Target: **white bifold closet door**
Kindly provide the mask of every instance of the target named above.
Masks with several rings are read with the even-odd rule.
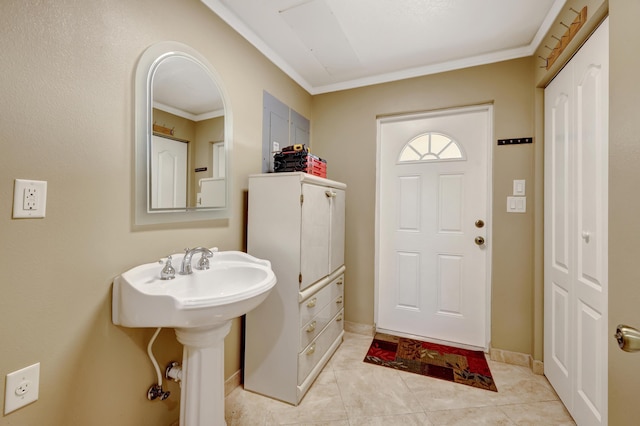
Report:
[[[578,425],[607,425],[607,406],[608,232],[608,18],[548,86],[545,91],[545,307],[544,368],[545,374]]]

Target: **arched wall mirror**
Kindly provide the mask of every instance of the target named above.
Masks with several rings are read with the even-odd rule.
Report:
[[[136,177],[135,224],[152,224],[228,218],[230,209],[230,194],[231,112],[223,85],[215,70],[201,54],[188,46],[177,42],[162,42],[150,46],[141,57],[136,70],[136,110],[135,173]]]

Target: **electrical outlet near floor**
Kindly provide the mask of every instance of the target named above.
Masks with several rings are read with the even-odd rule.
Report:
[[[39,382],[40,362],[8,374],[6,378],[4,413],[5,415],[37,400],[39,393]]]
[[[16,179],[14,189],[13,218],[44,218],[46,209],[47,187],[47,181],[41,181]]]

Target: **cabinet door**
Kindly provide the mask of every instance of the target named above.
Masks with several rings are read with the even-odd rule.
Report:
[[[332,272],[339,267],[344,264],[345,232],[345,191],[343,190],[330,188],[332,194],[330,207],[331,211],[330,222],[330,250],[329,257],[330,261],[329,268],[329,272]]]
[[[326,192],[329,188],[308,184],[302,184],[302,190],[303,200],[302,205],[300,265],[302,280],[299,285],[302,289],[329,274],[329,258],[330,216],[331,197],[327,196]]]

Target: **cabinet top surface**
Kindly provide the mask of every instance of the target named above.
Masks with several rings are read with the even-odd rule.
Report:
[[[249,176],[249,179],[276,178],[283,178],[298,179],[302,183],[311,183],[319,185],[328,186],[333,187],[339,189],[346,189],[347,185],[343,183],[331,180],[317,176],[302,172],[286,172],[282,173],[276,173],[254,174]]]

